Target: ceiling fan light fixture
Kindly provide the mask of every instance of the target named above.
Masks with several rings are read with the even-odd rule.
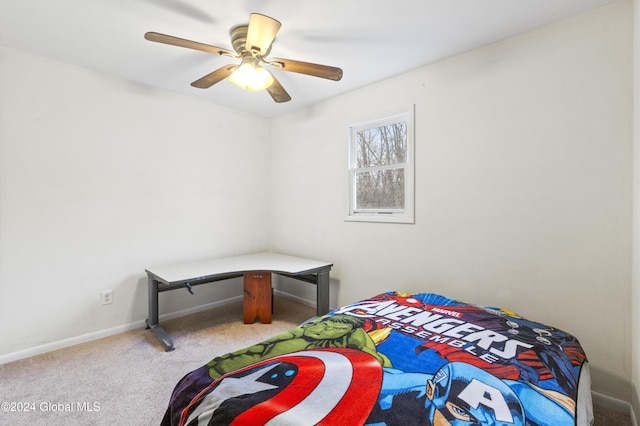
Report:
[[[291,101],[291,97],[276,77],[259,64],[264,64],[272,66],[284,71],[312,76],[337,81],[342,78],[342,70],[336,67],[282,58],[266,59],[271,50],[272,44],[281,26],[280,22],[268,16],[255,13],[250,15],[249,23],[232,27],[230,34],[233,51],[215,46],[155,32],[148,32],[143,36],[149,41],[182,47],[230,57],[241,60],[240,65],[234,64],[227,64],[192,82],[191,86],[200,89],[206,89],[228,78],[237,86],[248,91],[257,91],[266,90],[273,100],[278,103]]]
[[[250,91],[258,91],[266,89],[272,85],[274,81],[273,77],[267,70],[256,64],[251,60],[244,60],[231,75],[229,78],[234,84],[243,89]]]

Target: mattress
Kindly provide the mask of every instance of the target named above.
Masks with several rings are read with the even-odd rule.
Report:
[[[525,318],[507,309],[467,303],[430,293],[408,294],[394,291],[376,295],[339,308],[288,331],[246,348],[216,357],[201,367],[185,375],[173,390],[162,425],[364,425],[375,426],[410,425],[586,425],[593,424],[589,371],[586,356],[576,337],[558,328]]]

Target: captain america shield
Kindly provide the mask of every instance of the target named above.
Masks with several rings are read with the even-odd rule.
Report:
[[[309,425],[351,425],[364,423],[377,399],[382,380],[382,369],[380,363],[371,355],[358,350],[339,348],[303,351],[280,356],[254,364],[225,375],[215,381],[195,397],[182,413],[180,425],[193,426],[226,425]]]

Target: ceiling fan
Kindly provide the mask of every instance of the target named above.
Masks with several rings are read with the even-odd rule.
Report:
[[[266,64],[282,70],[297,73],[338,81],[342,78],[343,72],[341,68],[281,58],[267,59],[276,35],[281,26],[280,22],[268,16],[252,12],[248,25],[240,25],[232,28],[230,32],[231,41],[234,51],[202,43],[154,32],[147,32],[144,36],[147,40],[241,59],[241,63],[237,65],[226,65],[191,83],[193,87],[205,89],[210,87],[228,77],[237,85],[248,90],[259,90],[266,89],[276,103],[286,102],[292,100],[290,96],[274,76],[259,65]]]

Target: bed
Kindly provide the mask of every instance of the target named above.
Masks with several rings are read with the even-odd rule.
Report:
[[[429,425],[589,425],[593,422],[588,364],[584,351],[575,337],[559,329],[526,319],[508,310],[460,302],[437,294],[387,292],[337,309],[250,347],[217,357],[183,377],[174,389],[162,422],[162,426],[245,425]]]

